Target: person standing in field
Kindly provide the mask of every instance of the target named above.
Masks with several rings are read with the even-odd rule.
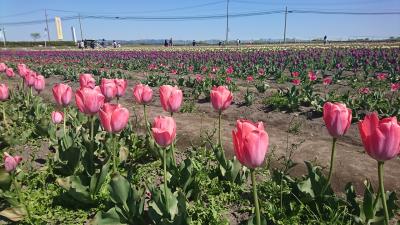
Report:
[[[328,44],[327,43],[327,36],[325,34],[324,39],[324,45]]]
[[[197,41],[193,40],[192,45],[193,47],[196,46],[196,42]]]
[[[168,47],[168,42],[166,38],[164,42],[164,47]]]
[[[171,46],[172,48],[173,44],[172,39],[171,37],[169,41],[169,46]]]

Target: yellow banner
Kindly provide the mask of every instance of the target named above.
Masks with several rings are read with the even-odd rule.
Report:
[[[55,21],[57,34],[57,39],[59,40],[63,40],[63,34],[62,29],[61,18],[59,17],[55,17]]]

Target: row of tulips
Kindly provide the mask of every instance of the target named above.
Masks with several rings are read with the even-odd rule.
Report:
[[[117,103],[110,103],[115,98],[119,98],[125,94],[127,86],[126,80],[110,79],[103,79],[100,86],[96,86],[95,80],[91,74],[82,74],[79,79],[80,87],[75,93],[75,101],[79,111],[92,118],[91,140],[93,141],[93,123],[96,113],[104,130],[111,134],[120,133],[126,126],[129,119],[129,111]],[[385,214],[385,223],[388,224],[389,218],[383,183],[383,166],[385,161],[390,160],[400,155],[400,126],[397,121],[396,117],[387,118],[380,120],[375,112],[366,116],[358,125],[362,141],[367,153],[378,162],[379,189]],[[253,122],[246,120],[238,120],[232,134],[232,139],[235,155],[241,164],[251,169],[251,178],[253,185],[253,192],[255,212],[255,220],[257,225],[261,225],[261,219],[256,184],[255,168],[262,166],[266,155],[268,151],[269,139],[262,122]],[[146,128],[152,135],[156,143],[162,148],[173,147],[176,136],[176,123],[173,117],[173,113],[178,112],[183,100],[183,94],[179,88],[167,85],[160,86],[159,90],[161,105],[172,116],[155,116],[151,129],[147,128],[146,106],[152,101],[153,92],[151,88],[142,84],[137,84],[133,89],[133,96],[136,101],[144,106],[144,112],[146,120]],[[323,108],[323,117],[328,131],[333,139],[331,160],[327,186],[328,186],[333,172],[335,151],[337,139],[344,135],[350,126],[352,117],[351,111],[344,104],[326,102]],[[231,105],[233,94],[224,86],[212,88],[210,95],[212,106],[219,114],[219,129],[218,144],[222,152],[221,135],[221,113]],[[52,113],[52,119],[55,124],[64,121],[64,134],[65,130],[66,108],[71,102],[73,93],[70,86],[61,83],[55,85],[52,90],[57,105],[64,108],[64,113],[56,111]],[[11,156],[5,152],[4,163],[6,171],[13,173],[22,159],[20,156]],[[29,79],[38,79],[38,75],[21,65],[19,72],[25,83],[29,86]],[[168,186],[166,167],[166,148],[163,152],[164,184],[166,194]],[[113,172],[117,174],[116,150],[113,154]]]

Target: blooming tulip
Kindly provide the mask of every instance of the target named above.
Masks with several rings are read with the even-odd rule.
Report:
[[[254,80],[253,76],[249,76],[245,79],[249,82],[255,81]]]
[[[25,77],[24,77],[26,85],[29,87],[33,87],[35,83],[37,74],[33,71],[29,70],[28,72],[27,70]]]
[[[400,88],[400,83],[392,83],[391,86],[391,91],[394,92],[399,90]]]
[[[133,95],[135,99],[136,102],[140,104],[147,104],[151,102],[153,93],[152,89],[147,85],[145,85],[140,83],[136,85],[135,86],[133,89]]]
[[[117,93],[116,95],[118,98],[124,96],[126,91],[127,85],[127,80],[123,79],[114,79],[114,81],[116,85],[117,89]]]
[[[177,87],[173,87],[169,85],[162,85],[159,90],[160,94],[160,96],[161,104],[164,110],[171,113],[176,112],[178,111],[181,105],[183,97],[182,91]]]
[[[172,144],[176,136],[176,125],[175,121],[172,117],[164,116],[157,116],[154,120],[152,128],[152,133],[155,140],[157,144],[163,147],[166,147]]]
[[[125,108],[120,105],[121,104],[115,104],[105,103],[99,112],[99,116],[102,127],[108,132],[113,133],[117,133],[121,131],[127,124],[129,119],[129,111]]]
[[[26,73],[28,69],[25,64],[18,64],[18,72],[20,77],[25,77]]]
[[[96,82],[92,75],[90,74],[81,74],[79,78],[80,87],[81,89],[84,88],[89,88],[93,89],[95,86]]]
[[[290,74],[294,77],[297,77],[301,74],[297,71],[295,71]]]
[[[293,79],[292,82],[292,84],[296,86],[300,85],[301,82],[300,79]]]
[[[4,101],[8,99],[9,95],[9,90],[7,85],[5,84],[0,84],[0,101]]]
[[[6,152],[4,152],[4,165],[5,169],[7,172],[11,172],[15,171],[17,167],[20,163],[22,161],[22,157],[20,156],[12,156]]]
[[[10,78],[15,76],[13,69],[14,68],[7,68],[6,71],[7,78],[8,76]]]
[[[44,90],[45,86],[45,80],[44,76],[40,75],[36,76],[36,77],[34,85],[34,89],[39,93]]]
[[[351,109],[346,108],[346,105],[341,103],[334,103],[326,102],[323,107],[323,118],[329,133],[332,137],[337,138],[344,135],[350,126],[352,118],[352,113]]]
[[[387,160],[394,158],[400,154],[400,126],[397,121],[397,117],[392,117],[386,118],[379,120],[377,113],[371,113],[373,114],[366,115],[364,119],[359,122],[359,130],[360,134],[364,147],[364,148],[368,155],[377,160],[378,164],[378,170],[379,186],[381,201],[383,204],[385,219],[385,224],[389,224],[389,217],[386,200],[383,177],[384,163]]]
[[[2,72],[6,71],[7,67],[5,63],[0,63],[0,72]]]
[[[332,81],[332,78],[330,77],[325,77],[323,80],[323,84],[326,85],[330,85]]]
[[[217,87],[213,87],[210,93],[210,97],[213,108],[218,111],[222,111],[228,108],[231,104],[233,97],[231,92],[224,86],[221,86]]]
[[[116,97],[117,93],[117,87],[113,79],[107,79],[103,78],[101,81],[101,83],[100,88],[102,93],[105,97],[107,102],[111,100]]]
[[[64,114],[62,112],[54,111],[51,114],[51,118],[53,123],[56,124],[58,124],[62,122],[64,118]]]
[[[54,85],[52,89],[53,95],[56,102],[59,106],[68,106],[71,101],[72,97],[72,89],[69,85],[60,83],[55,85]]]
[[[103,106],[105,97],[101,94],[98,90],[89,88],[84,88],[77,90],[75,94],[76,102],[77,106],[81,112],[89,115],[93,115],[97,113],[100,109]]]

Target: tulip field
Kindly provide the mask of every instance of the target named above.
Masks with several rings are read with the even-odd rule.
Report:
[[[345,44],[328,46],[314,45],[259,46],[231,48],[145,47],[114,50],[0,50],[0,146],[3,158],[0,168],[0,224],[172,224],[176,225],[231,224],[267,225],[272,224],[400,224],[400,125],[397,119],[400,115],[400,43]]]

